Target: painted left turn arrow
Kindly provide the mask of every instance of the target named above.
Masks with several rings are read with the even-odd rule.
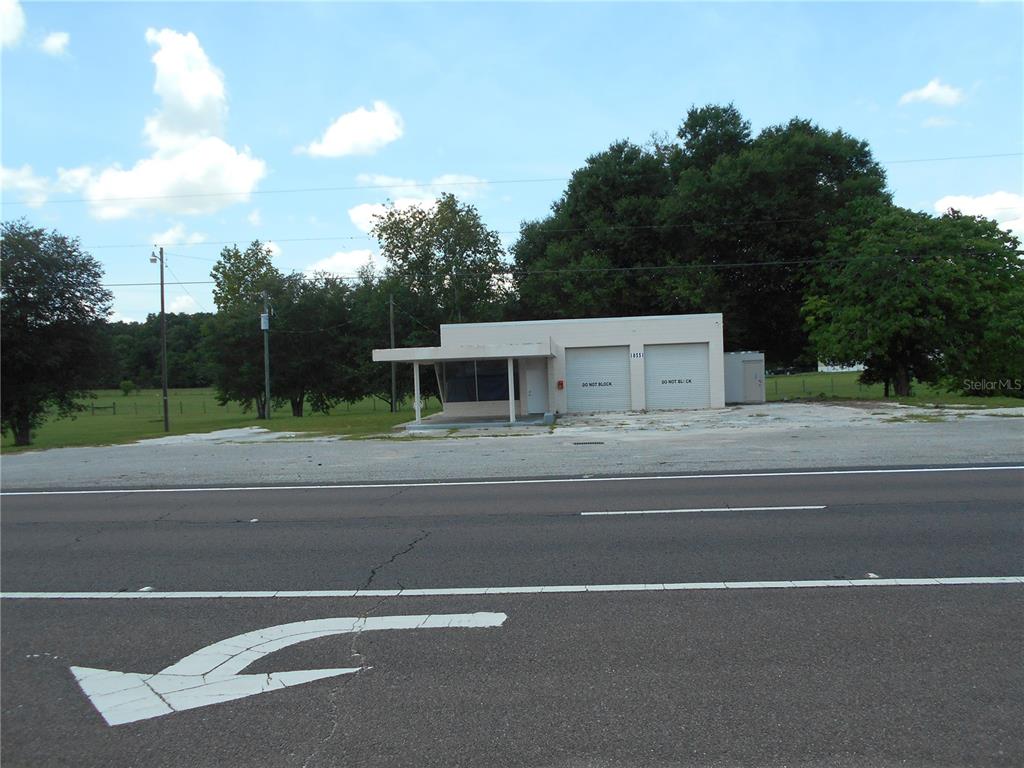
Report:
[[[225,702],[321,679],[360,672],[362,667],[286,671],[261,674],[240,674],[242,670],[264,656],[297,643],[338,634],[385,630],[500,627],[507,617],[504,613],[482,613],[395,616],[364,618],[338,617],[282,624],[228,638],[201,649],[155,674],[133,673],[74,666],[70,668],[80,687],[108,724],[113,726],[161,716],[184,710]]]

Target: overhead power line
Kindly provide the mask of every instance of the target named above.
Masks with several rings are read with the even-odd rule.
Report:
[[[683,222],[652,224],[609,224],[600,228],[604,231],[618,231],[674,229],[700,226],[703,222],[687,221]],[[817,216],[771,219],[758,219],[747,221],[722,221],[716,222],[718,226],[725,228],[743,225],[765,225],[816,222]],[[371,235],[347,236],[331,236],[288,238],[269,238],[261,242],[265,245],[269,243],[330,242],[334,241],[373,240]],[[94,250],[132,248],[149,248],[153,244],[143,243],[133,244],[113,244],[84,246],[86,250]],[[596,228],[590,226],[581,227],[545,227],[544,232],[564,234],[592,231]],[[191,247],[237,245],[239,240],[229,241],[206,241],[202,243],[178,243],[174,247]],[[187,258],[215,263],[217,259],[179,254],[175,255],[180,258]],[[494,234],[503,235],[520,235],[522,230],[498,230]],[[1005,206],[988,209],[992,211],[1015,210],[1020,206]]]
[[[391,190],[419,188],[439,188],[463,186],[505,185],[562,182],[570,181],[571,177],[543,177],[535,178],[488,180],[482,179],[436,182],[403,182],[399,183],[303,187],[256,190],[245,190],[218,192],[205,192],[159,195],[148,195],[96,198],[60,198],[46,201],[46,204],[103,203],[123,203],[145,201],[187,199],[203,199],[233,197],[248,197],[254,195],[273,195],[355,191],[379,189]],[[1021,157],[1024,152],[994,153],[875,161],[881,165],[922,163]],[[28,201],[10,201],[6,205],[30,205]]]
[[[197,299],[192,294],[172,269],[169,263],[166,264],[168,270],[188,297],[192,300],[201,311],[208,312],[207,308]]]
[[[684,264],[617,267],[572,267],[545,269],[529,269],[519,270],[513,267],[494,274],[518,277],[546,274],[641,272],[660,272],[682,270],[714,270],[779,266],[816,266],[827,264],[845,263],[865,258],[885,259],[902,258],[903,254],[883,254],[875,257],[867,257],[862,255],[828,259],[810,259],[755,261],[728,263],[690,263]],[[103,284],[106,288],[122,287],[158,286],[159,282],[145,283],[115,283]],[[215,281],[190,281],[166,282],[165,285],[213,285]],[[359,280],[359,275],[339,275],[330,273],[331,277],[342,280]]]

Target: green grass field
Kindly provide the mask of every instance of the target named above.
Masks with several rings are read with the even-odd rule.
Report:
[[[213,389],[172,389],[169,394],[170,434],[184,434],[253,426],[264,426],[279,431],[308,432],[330,435],[360,436],[388,432],[392,426],[413,419],[412,402],[402,403],[400,412],[391,414],[386,403],[370,398],[350,405],[342,404],[326,415],[308,413],[303,417],[292,417],[290,407],[274,410],[269,421],[257,419],[254,412],[243,413],[237,404],[217,405]],[[36,430],[31,447],[16,448],[10,435],[4,433],[1,446],[4,452],[63,447],[125,443],[147,438],[164,436],[160,390],[143,390],[125,397],[119,390],[98,390],[95,399],[82,400],[87,409],[74,418],[52,419]],[[438,412],[440,406],[436,400],[427,400],[423,414]]]
[[[180,389],[169,392],[171,434],[202,433],[221,429],[261,426],[275,430],[358,437],[386,433],[395,425],[413,419],[411,402],[403,403],[398,413],[390,414],[385,403],[370,399],[334,408],[329,415],[309,414],[303,417],[291,417],[289,408],[275,409],[269,422],[256,418],[253,412],[243,413],[236,404],[218,405],[212,389]],[[83,400],[87,409],[72,419],[53,419],[42,425],[35,433],[32,445],[27,448],[15,448],[10,434],[4,434],[0,447],[5,452],[62,447],[115,444],[163,436],[160,390],[142,390],[126,397],[118,390],[98,390],[94,399]],[[879,385],[864,386],[857,382],[858,373],[810,373],[766,378],[766,393],[769,401],[800,400],[883,400],[883,387]],[[890,398],[889,402],[917,405],[959,405],[979,408],[1024,407],[1024,399],[1004,397],[968,397],[921,385],[915,385],[913,397]],[[428,400],[424,415],[440,410],[437,400]]]
[[[843,373],[809,373],[766,377],[766,396],[769,401],[802,400],[885,400],[883,384],[863,385],[858,382],[859,372]],[[911,397],[890,397],[888,401],[909,405],[927,406],[934,405],[958,405],[979,408],[1024,407],[1024,399],[1003,396],[983,397],[970,397],[915,382]]]

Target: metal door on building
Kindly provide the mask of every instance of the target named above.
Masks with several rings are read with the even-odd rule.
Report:
[[[742,365],[743,373],[743,397],[745,403],[765,403],[764,366],[763,360],[745,360]]]
[[[566,372],[567,412],[624,411],[631,409],[629,346],[608,347],[566,348]]]
[[[524,361],[527,392],[526,399],[526,411],[531,414],[544,413],[549,410],[548,401],[548,385],[547,360],[542,358],[531,358]]]
[[[708,345],[704,343],[676,344],[645,345],[644,352],[646,408],[650,410],[665,409],[710,408],[710,378]]]

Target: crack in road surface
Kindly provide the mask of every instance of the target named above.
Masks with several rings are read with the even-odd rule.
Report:
[[[367,580],[360,589],[365,590],[369,588],[380,570],[393,563],[400,557],[410,552],[422,541],[426,539],[430,535],[429,531],[421,529],[420,533],[421,535],[415,538],[403,549],[394,553],[389,559],[371,568],[369,576]]]
[[[328,733],[303,761],[303,768],[308,768],[311,763],[334,738],[339,727],[338,706],[338,697],[342,687],[352,681],[346,680],[338,680],[336,685],[327,694],[327,706],[331,727]],[[359,590],[368,590],[381,570],[392,564],[399,558],[414,550],[417,545],[429,537],[430,531],[421,529],[419,535],[414,538],[403,548],[393,553],[390,558],[372,567],[366,581]],[[350,658],[363,667],[362,656],[356,649],[362,630],[353,631],[350,647]],[[390,597],[383,596],[372,604],[359,618],[365,620],[375,613]]]

